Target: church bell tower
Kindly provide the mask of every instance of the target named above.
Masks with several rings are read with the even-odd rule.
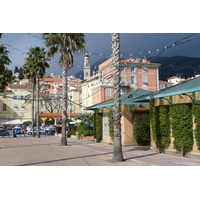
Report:
[[[91,78],[90,77],[90,60],[88,52],[86,51],[85,55],[84,56],[84,80],[87,79]]]

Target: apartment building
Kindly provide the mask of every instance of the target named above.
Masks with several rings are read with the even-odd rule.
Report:
[[[160,65],[159,63],[151,63],[146,59],[135,58],[137,59],[129,58],[128,58],[120,61],[121,77],[121,94],[124,94],[129,92],[133,90],[134,89],[141,89],[151,91],[155,91],[159,90],[159,73],[158,69]],[[94,80],[93,82],[92,93],[94,94],[93,103],[94,104],[100,103],[109,99],[113,98],[114,93],[113,88],[113,67],[112,58],[110,58],[99,66],[99,79]]]
[[[30,121],[31,119],[31,104],[25,104],[25,96],[29,95],[31,93],[30,91],[31,87],[28,85],[13,84],[9,84],[6,88],[4,92],[0,94],[0,124],[21,124],[25,121]]]

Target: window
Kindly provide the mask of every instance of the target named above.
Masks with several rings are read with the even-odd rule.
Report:
[[[3,94],[3,99],[5,99],[6,98],[6,94]]]
[[[14,92],[17,92],[17,88],[14,88]]]
[[[142,79],[142,81],[144,85],[148,85],[147,78],[147,76],[143,76]]]
[[[122,95],[126,93],[126,88],[124,87],[121,88],[121,93]]]
[[[21,112],[21,117],[24,117],[24,112]]]
[[[125,77],[125,75],[122,75],[121,78],[121,83],[125,83],[126,82]]]
[[[20,96],[20,97],[23,101],[24,97],[24,96]]]
[[[18,106],[15,102],[14,107],[15,108],[19,107]]]
[[[17,99],[17,95],[16,97],[14,94],[13,99]]]
[[[21,105],[21,108],[25,108],[25,106],[23,102]]]
[[[135,66],[130,66],[130,71],[136,73],[137,71],[137,67]]]
[[[106,88],[106,97],[111,97],[111,88]]]
[[[6,104],[3,104],[2,109],[4,111],[6,111]]]
[[[147,73],[147,67],[145,66],[142,67],[142,72],[145,73]]]
[[[17,113],[15,111],[13,116],[16,117],[17,117]]]
[[[125,72],[126,70],[126,66],[120,66],[121,70],[121,72]]]

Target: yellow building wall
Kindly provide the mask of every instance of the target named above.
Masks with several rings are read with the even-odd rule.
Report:
[[[17,90],[12,89],[11,91],[7,92],[5,90],[6,98],[2,97],[3,93],[1,94],[0,99],[0,124],[22,124],[24,121],[31,120],[31,104],[25,104],[25,102],[22,98],[21,100],[22,95],[24,97],[29,94],[27,88],[17,88]],[[3,110],[3,104],[6,104],[6,110]],[[14,96],[16,96],[16,99],[13,99]]]

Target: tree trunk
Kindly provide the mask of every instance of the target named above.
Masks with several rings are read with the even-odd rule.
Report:
[[[120,40],[119,33],[113,33],[112,36],[112,46],[113,62],[113,66],[114,66],[113,70],[114,82],[113,80],[114,88],[114,109],[113,113],[114,119],[114,148],[112,160],[114,162],[120,162],[124,160],[123,157],[121,139],[121,111],[120,92],[120,80],[121,78],[120,73],[121,75],[119,63],[120,59]]]
[[[34,132],[34,103],[35,105],[34,99],[34,95],[35,85],[33,80],[32,87],[32,137],[35,137]]]
[[[37,107],[36,110],[37,108],[36,115],[36,120],[37,134],[37,138],[40,138],[39,127],[39,78],[37,75],[36,80],[36,96],[37,102],[36,100],[37,104],[36,102]]]
[[[67,145],[66,133],[66,129],[67,113],[67,102],[68,98],[67,91],[67,71],[65,66],[63,63],[62,68],[62,82],[63,86],[62,99],[62,130],[61,145]]]

